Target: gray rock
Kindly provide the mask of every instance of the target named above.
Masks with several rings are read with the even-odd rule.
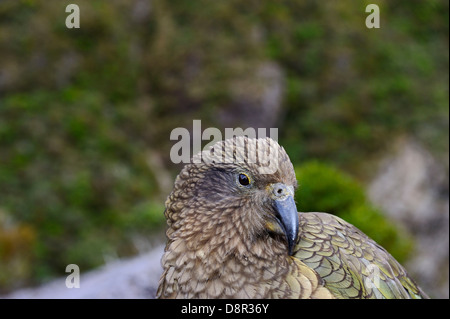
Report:
[[[218,115],[220,124],[225,127],[234,127],[238,124],[246,127],[261,128],[266,128],[275,127],[281,115],[282,109],[282,100],[285,87],[285,76],[280,66],[273,62],[266,62],[260,64],[251,72],[242,77],[231,82],[230,90],[232,98],[232,103],[225,109],[219,110]]]
[[[66,278],[60,278],[36,288],[20,289],[2,298],[25,299],[122,299],[128,299],[155,298],[158,282],[162,272],[160,261],[165,246],[161,245],[149,252],[126,260],[117,260],[107,264],[101,268],[87,272],[85,275],[80,268],[80,288],[66,288]]]
[[[411,140],[402,140],[398,144],[394,153],[383,160],[378,173],[369,186],[369,196],[372,202],[380,207],[394,220],[404,225],[415,236],[416,250],[406,266],[409,272],[429,295],[436,298],[449,298],[449,210],[448,171],[436,161],[431,154],[415,141]]]

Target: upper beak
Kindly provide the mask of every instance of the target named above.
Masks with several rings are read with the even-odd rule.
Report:
[[[297,210],[295,202],[293,196],[293,191],[283,184],[279,183],[273,185],[272,198],[274,199],[273,204],[277,215],[276,216],[280,225],[283,230],[287,240],[288,246],[288,254],[291,255],[293,254],[293,250],[298,236],[299,228],[299,219]]]

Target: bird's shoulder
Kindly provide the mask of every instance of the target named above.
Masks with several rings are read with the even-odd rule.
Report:
[[[357,228],[338,217],[327,213],[300,213],[300,232],[295,251],[294,256],[316,272],[324,282],[324,286],[328,289],[338,298],[421,298],[421,291],[408,275],[403,267],[383,248]]]

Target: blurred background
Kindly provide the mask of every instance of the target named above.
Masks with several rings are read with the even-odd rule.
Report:
[[[65,275],[66,265],[75,263],[83,270],[94,269],[111,261],[143,254],[164,241],[164,202],[181,167],[170,162],[170,132],[178,126],[192,130],[192,119],[202,119],[202,129],[212,126],[224,131],[225,127],[278,128],[279,142],[285,147],[295,166],[300,187],[296,195],[300,211],[326,211],[340,216],[354,224],[386,248],[397,258],[431,297],[448,299],[449,135],[449,2],[445,0],[309,1],[237,1],[85,0],[59,1],[3,0],[0,4],[0,294],[10,293],[20,288],[38,286]],[[365,8],[370,2],[379,5],[381,29],[367,29]],[[76,3],[80,9],[80,29],[66,29],[66,5]]]

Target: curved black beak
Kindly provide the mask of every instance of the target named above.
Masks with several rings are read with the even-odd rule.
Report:
[[[288,247],[288,254],[291,255],[293,254],[293,250],[298,236],[299,228],[299,219],[297,210],[295,202],[293,196],[289,195],[287,196],[283,196],[282,198],[274,200],[274,207],[276,211],[278,221],[284,232],[287,239]]]

